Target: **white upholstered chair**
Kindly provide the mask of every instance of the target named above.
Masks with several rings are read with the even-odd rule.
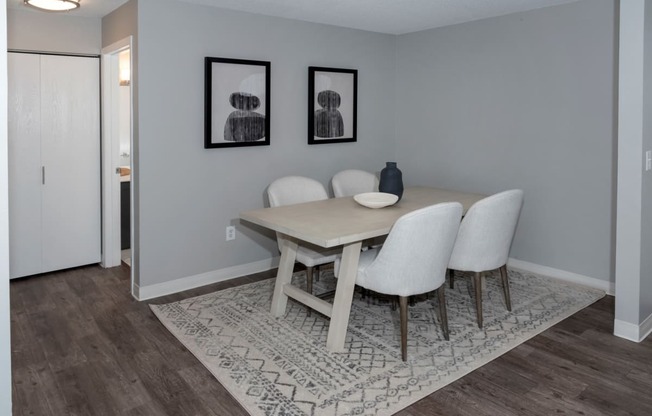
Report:
[[[267,190],[268,199],[271,207],[275,207],[306,202],[328,199],[327,191],[321,183],[313,179],[299,176],[286,176],[273,181],[269,186]],[[318,275],[319,271],[318,266],[334,262],[342,250],[334,249],[325,249],[304,243],[298,247],[296,255],[296,261],[306,266],[306,280],[307,292],[312,294],[313,271],[316,266]],[[280,251],[284,240],[277,232],[277,241]]]
[[[444,289],[446,271],[460,223],[462,212],[462,205],[455,202],[434,205],[411,212],[400,217],[393,226],[382,248],[375,248],[361,253],[356,281],[357,285],[383,294],[399,296],[401,331],[401,349],[403,361],[407,360],[407,317],[408,297],[429,292],[434,290],[438,290],[441,324],[445,339],[449,339]]]
[[[333,191],[335,197],[340,197],[353,196],[361,193],[372,192],[378,192],[379,180],[375,174],[367,171],[354,169],[349,169],[338,172],[331,178],[331,184]],[[376,247],[381,245],[385,238],[379,237],[365,242],[362,250],[366,250],[370,247]]]
[[[454,288],[454,270],[474,272],[474,282],[478,325],[481,329],[483,325],[482,306],[482,272],[499,269],[501,277],[507,310],[511,311],[511,303],[506,265],[511,245],[523,202],[524,194],[522,190],[517,189],[502,192],[483,199],[474,204],[467,212],[462,221],[449,264],[449,270],[450,287]]]
[[[378,190],[379,181],[376,175],[367,171],[352,169],[337,172],[331,179],[331,185],[333,189],[334,196],[337,197],[353,196],[360,193],[371,192],[377,192]]]

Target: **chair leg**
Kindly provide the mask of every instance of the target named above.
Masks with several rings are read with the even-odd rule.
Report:
[[[317,266],[316,269],[316,273],[314,277],[315,281],[318,282],[319,282],[320,278],[321,266]]]
[[[476,272],[474,277],[474,281],[476,301],[477,317],[479,329],[483,327],[482,304],[482,272]]]
[[[313,267],[307,267],[306,270],[306,290],[309,294],[313,295]],[[310,317],[312,309],[308,306],[307,312],[307,316]]]
[[[402,360],[407,362],[407,324],[408,316],[407,318],[408,306],[408,297],[400,296],[399,295],[400,315],[401,339],[401,348]]]
[[[512,310],[511,305],[510,291],[509,286],[508,275],[506,267],[506,265],[502,265],[504,266],[500,267],[500,271],[502,283],[505,299],[507,310],[510,311]]]
[[[313,292],[313,267],[307,267],[306,270],[306,291],[310,294],[314,293]]]
[[[445,340],[449,341],[449,331],[447,314],[444,285],[443,285],[437,289],[437,292],[439,300],[439,305],[441,320],[441,325]]]
[[[448,269],[449,274],[449,278],[450,288],[453,289],[454,289],[454,270],[450,269]]]

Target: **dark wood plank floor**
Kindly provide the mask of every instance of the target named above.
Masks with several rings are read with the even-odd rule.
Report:
[[[11,281],[12,362],[14,415],[206,415],[235,416],[247,414],[212,376],[155,318],[145,302],[136,302],[129,293],[129,269],[125,266],[109,269],[91,266]],[[465,415],[652,415],[652,338],[638,344],[613,337],[614,298],[606,297],[499,358],[400,412],[400,416]],[[266,272],[161,298],[155,302],[168,302],[270,277],[272,273]]]

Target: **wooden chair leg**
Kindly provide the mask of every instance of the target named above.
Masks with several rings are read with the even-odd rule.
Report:
[[[306,270],[306,290],[309,294],[313,295],[313,267],[307,267]],[[310,317],[312,309],[308,306],[307,312],[307,316]]]
[[[439,305],[441,321],[442,330],[444,335],[445,340],[449,341],[449,331],[447,314],[444,285],[443,285],[437,289],[437,292],[439,300]]]
[[[403,361],[407,361],[407,339],[408,301],[408,297],[400,296],[399,295],[400,315],[401,341],[401,352]]]
[[[316,269],[316,273],[314,277],[315,281],[318,282],[319,282],[320,278],[321,266],[317,266]]]
[[[306,291],[310,294],[314,293],[313,292],[313,267],[306,267]]]
[[[476,301],[477,317],[479,329],[483,327],[482,304],[482,272],[476,272],[474,276],[474,281]]]
[[[450,288],[453,289],[454,289],[454,270],[450,269],[448,269],[449,274],[449,278]]]
[[[511,305],[510,291],[509,286],[508,275],[506,267],[506,265],[502,265],[504,266],[500,267],[500,271],[502,283],[505,299],[507,310],[510,311],[512,310]]]

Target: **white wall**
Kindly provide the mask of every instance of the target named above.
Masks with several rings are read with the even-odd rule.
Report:
[[[102,42],[101,33],[101,18],[80,17],[26,10],[9,9],[7,26],[8,46],[11,49],[54,52],[91,54],[99,54]]]
[[[326,185],[333,174],[342,169],[354,167],[377,171],[394,155],[394,108],[395,42],[393,36],[229,11],[168,0],[138,0],[138,80],[136,86],[140,100],[139,109],[138,156],[134,161],[140,180],[140,220],[136,225],[140,233],[140,286],[145,287],[199,274],[269,259],[278,255],[273,236],[239,223],[238,212],[263,206],[265,188],[276,177],[293,174],[312,176]],[[203,148],[204,96],[204,60],[208,56],[271,61],[271,146],[207,150]],[[310,65],[359,69],[358,143],[307,146],[307,127],[308,69]],[[224,242],[225,226],[236,224],[237,238],[232,242]]]
[[[130,135],[131,129],[131,101],[130,86],[120,86],[119,93],[120,97],[119,98],[120,102],[119,107],[119,125],[120,147],[120,166],[130,166],[130,156],[131,150],[130,145],[131,139]],[[129,156],[123,156],[123,154],[127,154]]]
[[[612,280],[613,164],[615,93],[614,67],[615,57],[615,5],[613,0],[590,0],[399,36],[397,43],[397,113],[396,132],[397,158],[407,184],[429,185],[488,194],[511,188],[525,189],[525,203],[510,256],[517,259],[607,281]]]
[[[9,241],[8,212],[8,173],[7,132],[7,54],[0,54],[0,415],[12,415],[11,373],[10,311],[9,292]],[[0,8],[0,49],[7,49],[7,21],[6,8]]]

